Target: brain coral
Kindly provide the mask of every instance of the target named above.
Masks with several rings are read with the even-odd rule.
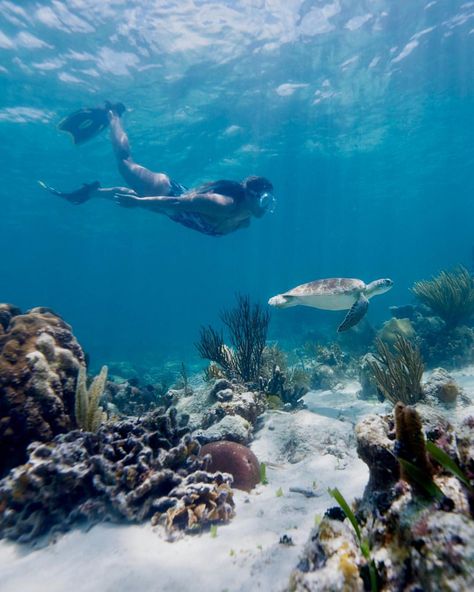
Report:
[[[258,459],[252,451],[247,447],[235,442],[225,441],[218,441],[205,444],[200,451],[201,456],[210,455],[211,457],[206,469],[211,472],[219,471],[229,473],[233,476],[233,486],[238,489],[249,491],[253,489],[260,481],[260,467]]]
[[[0,476],[10,469],[26,460],[26,448],[33,440],[49,441],[57,434],[72,429],[74,422],[73,416],[75,385],[79,366],[84,363],[84,355],[69,326],[58,316],[47,308],[34,308],[24,314],[17,308],[8,304],[0,304]]]

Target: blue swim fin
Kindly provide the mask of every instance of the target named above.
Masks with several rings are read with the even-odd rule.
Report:
[[[107,114],[110,109],[120,116],[124,113],[125,107],[122,103],[112,104],[107,101],[103,107],[87,108],[81,109],[72,113],[61,121],[58,126],[59,130],[71,134],[74,144],[78,145],[86,142],[100,133],[109,125],[108,115]]]

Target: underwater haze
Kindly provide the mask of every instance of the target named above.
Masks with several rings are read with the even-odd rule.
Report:
[[[41,305],[50,307],[68,322],[96,367],[109,359],[197,359],[194,346],[201,325],[217,323],[221,309],[232,306],[236,291],[261,302],[298,284],[324,277],[393,278],[395,289],[372,304],[368,316],[370,323],[388,317],[388,306],[409,302],[412,282],[459,264],[472,268],[474,202],[473,147],[474,107],[474,2],[447,0],[230,0],[218,2],[199,0],[85,0],[17,2],[0,0],[0,7],[1,299],[25,309]],[[186,187],[217,179],[240,179],[259,174],[272,180],[278,204],[274,213],[252,221],[251,226],[224,237],[209,237],[144,210],[121,208],[107,200],[93,200],[76,207],[40,189],[38,179],[67,191],[97,179],[104,186],[124,184],[118,172],[107,132],[78,147],[56,127],[63,117],[82,107],[101,105],[107,100],[124,102],[128,111],[123,117],[135,160],[155,171],[165,171]],[[273,312],[271,334],[276,339],[286,339],[288,327],[337,327],[336,313],[313,310]],[[305,322],[283,325],[283,314],[296,321],[298,313]]]

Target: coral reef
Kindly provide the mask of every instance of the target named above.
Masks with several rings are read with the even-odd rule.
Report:
[[[406,339],[410,341],[415,340],[416,334],[412,322],[407,318],[392,318],[385,322],[382,327],[377,333],[377,337],[382,341],[393,346],[396,342],[397,335],[401,335]]]
[[[366,318],[365,318],[354,327],[350,331],[339,333],[337,337],[337,341],[344,351],[353,356],[358,357],[364,355],[370,347],[374,340],[375,336],[375,331]]]
[[[428,379],[423,385],[423,389],[426,401],[434,405],[441,404],[447,407],[452,407],[456,406],[457,402],[464,399],[462,391],[451,375],[444,368],[435,368]]]
[[[188,428],[182,423],[173,408],[164,414],[157,411],[138,419],[132,419],[102,425],[96,433],[74,431],[55,437],[51,443],[31,443],[27,463],[12,470],[0,483],[0,537],[27,542],[51,531],[63,531],[80,520],[93,523],[105,520],[138,522],[150,518],[154,524],[163,520],[169,530],[175,527],[193,530],[214,521],[227,521],[233,514],[232,492],[230,488],[231,476],[220,473],[211,474],[204,470],[206,459],[198,457],[200,446],[187,432]]]
[[[398,480],[400,476],[399,464],[395,455],[395,445],[394,420],[392,416],[369,415],[356,425],[355,432],[357,443],[357,452],[359,456],[370,468],[369,480],[365,490],[364,497],[372,502],[372,496],[378,497],[379,492],[387,492]]]
[[[450,451],[451,455],[457,452],[459,459],[459,463],[467,476],[472,482],[474,479],[474,418],[471,416],[464,419],[459,427],[456,431],[456,451]],[[471,496],[471,511],[474,515],[474,501]]]
[[[108,410],[111,414],[129,416],[140,416],[161,407],[168,407],[171,402],[171,395],[168,396],[169,391],[169,387],[168,383],[147,383],[142,385],[138,379],[130,379],[123,382],[107,381],[105,388],[105,399],[107,403]]]
[[[262,381],[259,387],[269,396],[275,396],[280,399],[284,408],[291,409],[303,409],[305,405],[302,399],[305,394],[310,390],[310,374],[303,369],[295,367],[283,372],[279,366],[275,366],[271,377],[266,384]]]
[[[392,315],[398,319],[401,315],[409,319],[416,334],[416,341],[426,365],[431,368],[438,366],[449,368],[457,368],[474,362],[474,328],[465,325],[449,326],[440,316],[434,316],[429,306],[422,305],[408,305],[401,307],[391,307]]]
[[[71,327],[49,309],[43,308],[34,308],[23,314],[16,308],[7,304],[0,304],[0,476],[12,467],[25,461],[27,446],[34,441],[49,441],[57,434],[67,431],[74,427],[74,402],[76,379],[79,368],[85,364],[83,351],[71,332]]]
[[[466,326],[458,326],[448,330],[448,329],[440,324],[441,319],[435,317],[429,318],[422,318],[417,329],[417,333],[419,337],[420,350],[424,359],[431,368],[440,365],[449,368],[459,368],[474,362],[474,329]]]
[[[201,449],[200,456],[209,455],[209,459],[206,469],[212,473],[218,471],[231,474],[233,478],[233,487],[245,491],[249,491],[255,487],[260,481],[260,466],[257,458],[253,452],[245,446],[234,442],[224,441],[218,441],[206,444]]]
[[[317,527],[312,530],[301,559],[297,567],[291,575],[288,589],[292,592],[364,592],[364,582],[360,576],[359,567],[364,560],[355,536],[348,525],[336,519],[325,516]]]
[[[199,341],[195,344],[202,358],[207,359],[218,364],[222,369],[228,378],[237,378],[244,382],[258,382],[263,361],[263,351],[265,346],[270,316],[268,312],[258,304],[251,304],[248,296],[238,295],[236,308],[222,312],[221,319],[228,330],[232,348],[225,345],[223,335],[210,326],[201,328]]]
[[[412,291],[419,300],[430,308],[435,314],[443,319],[448,326],[452,327],[469,320],[474,315],[474,280],[469,271],[462,266],[450,271],[443,271],[437,276],[429,280],[416,281],[412,289]]]
[[[239,415],[224,415],[222,419],[211,417],[215,422],[205,428],[199,429],[194,432],[194,435],[199,442],[203,444],[218,441],[225,439],[230,441],[244,444],[248,444],[252,439],[254,431],[251,423]]]
[[[378,363],[375,357],[372,353],[368,353],[361,357],[359,364],[359,371],[358,378],[361,385],[361,389],[358,393],[358,397],[361,399],[367,399],[380,398],[380,396],[377,385],[371,366],[372,365]]]
[[[428,459],[424,444],[423,429],[431,441],[444,450],[464,474],[472,480],[474,476],[474,418],[467,418],[456,430],[444,419],[425,406],[420,406],[420,415],[413,409],[398,405],[393,416],[368,416],[357,427],[358,450],[370,469],[370,479],[362,502],[357,502],[355,512],[361,533],[361,540],[366,541],[377,572],[376,588],[385,592],[428,590],[439,592],[474,589],[474,574],[472,567],[474,560],[474,530],[472,490],[444,466]],[[289,589],[300,592],[338,592],[370,589],[368,561],[357,544],[354,532],[341,516],[330,513],[312,533],[302,559],[292,576]],[[442,496],[422,495],[420,487],[398,479],[400,474],[412,481],[412,476],[399,471],[394,454],[402,452],[423,472],[423,464]],[[392,457],[392,470],[388,470],[388,461]]]
[[[330,343],[326,345],[316,345],[316,353],[314,361],[311,365],[311,388],[316,389],[333,389],[344,380],[351,376],[354,376],[355,370],[354,359],[348,354],[343,351],[337,343]]]
[[[195,388],[193,396],[187,396],[183,389],[170,391],[173,405],[178,409],[180,413],[189,416],[191,429],[195,430],[194,435],[202,444],[219,440],[226,440],[246,444],[250,441],[258,418],[265,410],[267,405],[265,393],[257,390],[249,390],[238,382],[221,379],[214,382],[213,387]]]
[[[355,359],[346,352],[342,350],[339,344],[335,342],[329,342],[325,344],[318,343],[307,341],[301,349],[297,351],[300,362],[300,367],[308,377],[310,388],[315,389],[333,389],[348,377],[356,375],[356,368]]]
[[[264,348],[262,371],[259,380],[259,389],[266,393],[268,402],[272,401],[273,407],[283,407],[288,409],[304,408],[304,403],[301,398],[310,390],[310,381],[311,377],[310,373],[300,366],[288,367],[288,356],[277,345]],[[279,405],[276,399],[279,399]]]
[[[395,339],[394,352],[380,339],[376,340],[377,355],[375,355],[375,361],[367,361],[371,369],[378,389],[384,397],[395,405],[399,401],[409,404],[413,404],[422,399],[423,395],[421,383],[424,368],[422,359],[418,348],[414,346],[403,335],[397,334]]]

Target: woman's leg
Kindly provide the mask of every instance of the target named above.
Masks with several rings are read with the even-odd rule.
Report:
[[[144,167],[134,162],[131,156],[130,147],[128,137],[122,126],[120,118],[116,113],[110,110],[109,115],[111,139],[114,150],[117,160],[120,173],[129,186],[133,188],[138,195],[166,195],[170,192],[171,186],[169,177],[163,173],[155,173]]]

